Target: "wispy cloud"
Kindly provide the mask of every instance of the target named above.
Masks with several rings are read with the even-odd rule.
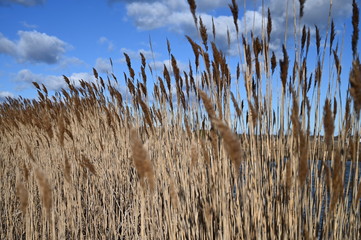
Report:
[[[14,41],[10,40],[0,33],[0,53],[12,56],[20,63],[28,62],[33,63],[44,63],[51,64],[58,63],[61,58],[66,51],[69,45],[55,36],[50,36],[45,33],[41,33],[37,31],[18,31],[19,39],[18,41]]]
[[[140,53],[142,53],[146,59],[152,59],[153,55],[156,57],[160,54],[156,52],[151,53],[153,52],[150,50],[141,49],[135,50],[130,49],[126,48],[121,48],[120,53],[121,51],[121,54],[125,53],[132,59],[139,59],[141,58]],[[125,63],[125,58],[123,56],[122,61],[124,61]]]
[[[103,36],[99,38],[98,42],[101,44],[103,44],[107,46],[107,50],[111,52],[112,51],[114,51],[115,47],[113,42],[107,38]]]
[[[38,28],[38,25],[32,24],[29,23],[25,21],[21,21],[20,23],[26,28],[30,29],[34,29]]]
[[[32,82],[36,82],[40,84],[43,84],[50,90],[58,91],[62,88],[68,87],[64,80],[63,76],[55,75],[49,75],[33,73],[33,72],[27,69],[23,69],[18,72],[13,79],[14,82],[18,83],[18,88],[23,89],[27,88],[32,85]],[[79,81],[82,80],[90,82],[94,82],[96,80],[92,73],[83,72],[79,73],[74,73],[70,76],[67,76],[70,80],[72,82],[77,86],[79,85]]]
[[[3,6],[9,6],[13,4],[17,4],[30,7],[31,6],[39,5],[43,4],[48,0],[0,0],[0,7]]]

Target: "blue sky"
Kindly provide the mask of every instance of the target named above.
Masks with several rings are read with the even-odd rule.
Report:
[[[194,23],[186,0],[60,0],[0,0],[0,99],[9,96],[36,97],[36,92],[31,82],[36,81],[44,84],[50,90],[58,90],[65,86],[62,75],[66,75],[75,82],[81,79],[92,81],[92,67],[96,68],[100,74],[105,75],[113,71],[118,78],[123,79],[123,71],[127,72],[123,52],[128,53],[136,67],[139,60],[139,52],[143,52],[147,59],[158,73],[169,60],[166,41],[168,38],[172,48],[172,52],[179,61],[180,68],[186,70],[189,60],[193,61],[193,54],[185,34],[197,39]],[[217,34],[216,41],[222,49],[227,52],[230,62],[235,64],[231,72],[235,72],[237,57],[235,30],[231,13],[228,7],[230,0],[197,0],[197,14],[201,15],[211,35],[211,20],[213,15]],[[344,38],[343,72],[347,78],[351,62],[350,47],[352,0],[333,0],[333,15],[339,34],[336,38],[340,46]],[[287,0],[266,1],[266,6],[270,8],[273,20],[272,49],[279,55],[284,38]],[[248,1],[238,0],[240,9],[239,22],[241,31],[254,29],[255,34],[261,33],[262,15],[261,1]],[[307,0],[305,6],[305,15],[301,22],[314,29],[314,24],[318,25],[323,38],[327,22],[329,0]],[[290,14],[289,26],[293,24],[292,16],[293,1],[289,0]],[[229,29],[231,40],[231,48],[227,49],[227,29]],[[109,57],[113,59],[114,69],[110,68]],[[153,56],[150,50],[149,38],[153,46]],[[293,44],[286,44],[292,53]],[[347,88],[347,79],[344,79],[343,87]],[[279,75],[275,73],[276,82]],[[298,0],[295,6],[298,10]],[[289,36],[293,31],[289,29]]]

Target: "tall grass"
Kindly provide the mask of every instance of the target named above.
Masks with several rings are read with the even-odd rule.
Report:
[[[353,0],[352,35],[353,64],[349,74],[349,91],[342,93],[340,82],[342,60],[339,47],[334,47],[335,32],[332,20],[330,36],[322,36],[316,26],[314,40],[309,28],[300,26],[300,37],[295,33],[296,52],[290,53],[284,44],[280,60],[270,49],[272,34],[272,13],[268,10],[266,27],[262,36],[241,34],[238,25],[238,6],[235,0],[229,5],[238,34],[240,59],[246,68],[230,66],[226,56],[213,41],[209,42],[207,30],[201,19],[197,17],[195,1],[187,0],[203,45],[187,37],[195,56],[187,72],[182,73],[167,41],[171,69],[165,67],[152,88],[148,88],[146,68],[151,66],[142,54],[140,74],[136,74],[128,55],[124,53],[129,71],[123,74],[129,94],[120,93],[118,86],[121,82],[112,74],[105,80],[94,70],[95,83],[82,81],[77,86],[64,76],[67,87],[50,97],[45,86],[33,83],[39,94],[36,100],[10,98],[0,105],[0,190],[0,239],[316,239],[359,239],[361,235],[361,185],[359,161],[361,63],[357,52],[359,13],[357,3]],[[329,91],[324,103],[320,96],[322,80],[337,88],[333,93]],[[309,52],[312,39],[316,45],[316,68],[310,67]],[[324,77],[324,56],[334,63],[328,78]],[[279,102],[274,106],[275,87],[276,80],[282,85]],[[294,16],[298,21],[304,14],[304,1],[300,1],[299,15]],[[244,86],[245,94],[240,89],[241,82]],[[339,133],[335,139],[335,128]]]

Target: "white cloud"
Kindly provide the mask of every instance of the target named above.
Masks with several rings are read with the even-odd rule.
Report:
[[[154,58],[155,57],[159,54],[155,52],[151,53],[153,52],[150,50],[141,49],[137,50],[137,51],[126,48],[121,48],[120,53],[121,51],[121,54],[125,53],[129,56],[131,60],[137,59],[141,59],[140,54],[141,52],[147,60],[149,60],[153,58],[153,54],[154,54]],[[125,61],[125,60],[124,56],[121,61]]]
[[[149,30],[159,28],[165,28],[182,35],[186,34],[190,36],[194,39],[198,38],[191,13],[190,13],[187,1],[171,0],[151,0],[145,1],[133,0],[107,0],[113,2],[124,2],[126,5],[128,17],[133,20],[136,27],[142,30]],[[260,35],[262,31],[262,24],[265,29],[267,22],[267,7],[269,6],[272,17],[273,29],[271,38],[272,42],[273,50],[279,49],[285,33],[285,29],[287,1],[283,0],[273,0],[271,1],[266,1],[265,6],[264,16],[262,16],[262,6],[259,6],[260,2],[253,4],[248,4],[244,14],[239,16],[239,28],[242,34],[246,28],[248,33],[252,30],[255,35]],[[326,27],[330,0],[305,1],[304,14],[301,24],[305,24],[313,29],[316,24],[322,32]],[[217,15],[214,19],[217,36],[216,41],[220,49],[231,54],[234,52],[235,46],[231,46],[231,50],[228,49],[227,38],[227,28],[229,29],[231,38],[231,44],[236,43],[236,34],[232,15],[229,9],[227,15]],[[211,15],[218,8],[228,8],[229,0],[216,0],[212,1],[206,0],[196,0],[197,8],[197,15],[201,16],[210,35],[212,30]],[[351,16],[351,1],[333,0],[332,15],[336,20],[342,18]],[[299,10],[299,1],[289,1],[288,6],[288,26],[287,31],[288,35],[293,35],[293,22],[294,8],[298,18]],[[241,14],[244,1],[238,1],[239,8]]]
[[[144,4],[149,3],[163,3],[167,5],[173,9],[184,10],[190,9],[189,8],[189,6],[186,0],[108,0],[108,3],[112,3],[121,2],[128,4],[136,3],[140,3]],[[207,0],[196,0],[197,10],[202,11],[206,11],[211,10],[215,8],[222,7],[227,7],[230,2],[230,0],[211,0],[213,1]]]
[[[50,36],[46,34],[35,31],[18,31],[19,39],[18,41],[12,41],[8,39],[2,34],[0,32],[0,53],[6,54],[15,57],[17,61],[21,63],[25,62],[36,63],[42,63],[53,64],[59,62],[66,50],[69,45],[55,36]]]
[[[8,6],[12,4],[19,4],[25,6],[33,6],[42,4],[46,2],[46,0],[0,0],[0,6]]]
[[[103,44],[107,45],[107,50],[111,52],[112,51],[114,51],[115,47],[112,41],[111,41],[105,37],[103,36],[104,37],[100,37],[98,41],[99,43],[103,45]]]
[[[162,73],[163,73],[164,68],[164,64],[165,65],[170,74],[173,75],[173,69],[170,61],[168,60],[162,60],[164,61],[159,61],[151,62],[150,65],[153,69]],[[183,75],[183,71],[187,71],[186,72],[190,69],[188,69],[188,64],[186,64],[182,62],[177,60],[177,65],[180,71],[181,75]]]
[[[0,91],[0,102],[6,101],[4,100],[8,97],[9,97],[13,98],[14,96],[15,95],[10,92],[6,91]]]
[[[67,88],[67,85],[64,80],[63,76],[51,75],[38,74],[34,73],[27,69],[23,69],[18,72],[15,76],[13,80],[21,85],[19,87],[20,89],[29,87],[32,83],[32,82],[36,82],[40,84],[43,84],[50,90],[58,91],[62,88]],[[75,84],[77,86],[79,86],[79,81],[82,80],[90,82],[94,82],[96,80],[93,75],[94,74],[83,72],[81,73],[74,73],[70,76],[67,76],[71,82]]]
[[[102,58],[98,58],[96,59],[95,68],[96,70],[101,73],[110,73],[112,72],[112,68],[110,62],[110,61],[111,60]]]
[[[284,0],[272,0],[269,5],[272,17],[272,22],[273,26],[272,37],[276,39],[283,39],[285,31],[287,16],[288,18],[288,27],[287,31],[289,35],[293,35],[293,27],[294,13],[298,19],[299,15],[299,1],[294,1],[295,6],[292,1],[289,2],[288,7],[288,15],[286,15],[287,6]],[[316,24],[322,32],[327,28],[330,0],[315,0],[313,1],[306,1],[304,8],[304,15],[301,21],[301,26],[304,24],[312,29],[313,29]],[[331,16],[335,21],[336,27],[339,19],[340,21],[340,25],[344,23],[343,18],[350,18],[352,13],[352,8],[351,1],[337,0],[332,0],[332,12]],[[262,10],[260,6],[257,12],[261,17]],[[260,21],[256,21],[257,24],[261,23]],[[292,9],[295,7],[295,13]]]
[[[32,24],[27,23],[29,22],[23,21],[20,23],[25,27],[30,29],[34,29],[38,28],[38,25]]]
[[[16,55],[17,49],[17,48],[16,44],[8,39],[1,33],[0,34],[0,53],[11,55]]]
[[[126,5],[127,13],[128,15],[134,18],[135,23],[138,28],[146,30],[149,30],[165,26],[168,22],[169,17],[171,14],[171,9],[163,3],[159,2],[154,2],[150,3],[146,2],[145,3],[139,2],[134,2]]]
[[[66,58],[62,58],[59,62],[58,66],[54,69],[61,70],[63,70],[69,67],[70,66],[72,67],[76,65],[79,66],[81,65],[88,66],[84,61],[78,58],[74,57],[68,57]]]

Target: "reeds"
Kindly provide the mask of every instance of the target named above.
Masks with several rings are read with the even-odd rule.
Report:
[[[347,70],[337,43],[337,22],[330,21],[330,41],[317,26],[313,36],[309,26],[298,26],[300,35],[294,35],[295,48],[288,48],[285,42],[278,52],[271,51],[272,27],[272,15],[270,9],[263,16],[267,23],[262,36],[242,31],[238,25],[239,11],[236,0],[229,4],[237,34],[242,39],[239,43],[239,62],[234,63],[215,42],[217,31],[212,21],[213,42],[209,38],[210,27],[196,12],[196,2],[188,0],[190,10],[199,34],[199,39],[185,38],[192,52],[188,69],[181,69],[168,40],[167,45],[170,67],[164,65],[161,73],[156,73],[142,53],[139,62],[124,54],[127,69],[123,80],[110,72],[105,82],[101,73],[93,68],[94,83],[82,81],[76,86],[64,75],[67,87],[53,95],[41,84],[33,83],[38,99],[10,99],[0,104],[0,188],[3,192],[0,196],[0,239],[7,239],[104,239],[329,239],[359,239],[361,226],[360,205],[361,192],[360,173],[359,113],[361,108],[361,66],[357,52],[358,32],[358,5],[354,0],[352,22],[354,29],[351,45],[353,61],[349,74],[349,88],[345,91],[340,86],[343,71]],[[300,1],[299,18],[305,17],[305,1]],[[322,53],[329,63],[329,74],[325,73]],[[127,86],[127,96],[117,86]],[[330,44],[321,49],[322,38]],[[321,94],[324,89],[329,85],[327,93]]]

